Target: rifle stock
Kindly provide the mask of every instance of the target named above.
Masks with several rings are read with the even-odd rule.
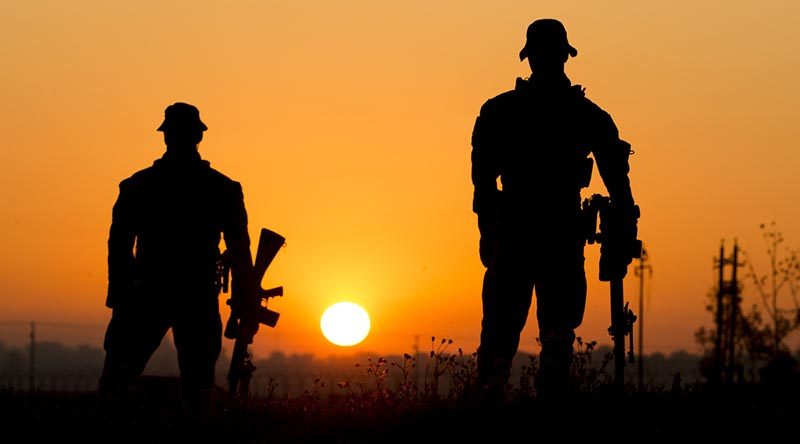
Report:
[[[226,303],[231,306],[231,314],[226,325],[224,336],[235,341],[228,374],[229,396],[245,398],[249,397],[249,385],[252,374],[256,368],[252,362],[252,355],[248,350],[248,346],[252,343],[260,324],[275,327],[278,321],[280,314],[269,309],[264,305],[269,298],[283,295],[283,287],[263,289],[261,283],[267,269],[285,242],[285,237],[262,227],[253,268],[252,282],[248,282],[244,287],[245,291],[239,294],[233,294]]]

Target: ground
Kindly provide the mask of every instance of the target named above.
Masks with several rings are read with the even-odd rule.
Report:
[[[190,415],[182,409],[175,381],[164,380],[141,385],[132,399],[124,403],[102,403],[95,393],[69,394],[37,393],[29,394],[6,389],[0,393],[0,415],[6,435],[13,433],[17,440],[42,441],[46,439],[125,442],[292,442],[356,443],[387,442],[455,442],[531,440],[547,437],[544,441],[587,439],[654,440],[742,438],[746,435],[766,437],[796,436],[796,421],[800,416],[800,399],[797,390],[759,386],[739,386],[714,389],[700,386],[670,390],[654,390],[640,394],[632,393],[619,397],[604,389],[556,402],[545,402],[531,397],[517,396],[498,404],[480,403],[465,399],[405,398],[398,393],[388,392],[323,400],[312,392],[293,399],[254,398],[247,404],[229,402],[221,390],[217,392],[213,413],[206,415]]]

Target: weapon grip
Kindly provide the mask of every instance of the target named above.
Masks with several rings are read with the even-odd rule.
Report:
[[[274,297],[278,297],[283,296],[283,286],[273,288],[264,290],[263,288],[261,291],[261,297],[262,299],[266,299]]]
[[[235,316],[231,315],[228,320],[224,332],[224,336],[228,339],[236,339],[238,335],[238,325],[237,320]]]

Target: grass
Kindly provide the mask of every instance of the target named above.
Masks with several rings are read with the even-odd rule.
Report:
[[[480,438],[499,442],[514,439],[540,440],[548,433],[564,439],[671,439],[737,437],[752,434],[771,437],[787,431],[795,435],[794,424],[799,412],[797,391],[740,385],[717,390],[703,385],[652,387],[638,393],[630,386],[626,397],[615,396],[611,388],[610,355],[595,356],[595,343],[578,340],[573,364],[574,396],[559,402],[544,402],[536,398],[534,383],[538,361],[533,356],[519,370],[517,379],[507,387],[504,403],[485,405],[471,396],[476,374],[475,354],[466,354],[461,349],[451,352],[452,340],[432,338],[430,351],[420,360],[406,353],[401,361],[390,362],[380,357],[353,364],[359,377],[336,382],[335,396],[321,396],[329,388],[318,378],[310,389],[290,396],[275,396],[276,383],[270,383],[265,394],[246,401],[229,401],[221,390],[216,393],[213,412],[202,417],[183,413],[175,378],[143,378],[129,403],[104,404],[92,393],[65,395],[19,392],[8,388],[0,390],[0,416],[3,431],[16,433],[33,442],[55,437],[88,440],[101,439],[116,442],[293,442],[357,443],[378,442],[472,442]]]

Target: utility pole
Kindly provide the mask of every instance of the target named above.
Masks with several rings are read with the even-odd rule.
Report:
[[[733,380],[735,365],[735,339],[737,323],[737,318],[739,306],[739,297],[738,293],[739,287],[737,277],[737,270],[740,264],[738,262],[738,241],[734,240],[734,247],[731,262],[732,270],[731,281],[729,282],[728,293],[730,298],[729,309],[728,344],[728,360],[726,368],[726,379],[730,384]]]
[[[35,385],[35,323],[33,320],[30,324],[30,357],[29,380],[29,392],[32,394],[34,391]]]
[[[726,383],[732,383],[735,365],[735,340],[736,326],[740,300],[738,293],[739,289],[737,271],[741,265],[738,261],[738,242],[735,240],[732,254],[730,258],[725,258],[723,244],[720,248],[720,256],[715,259],[715,267],[719,269],[717,300],[716,323],[717,330],[715,340],[715,368],[712,382],[717,383],[722,382],[724,373]],[[725,280],[725,266],[731,266],[731,280]]]
[[[418,334],[414,336],[414,342],[413,346],[414,356],[414,364],[413,368],[412,375],[414,382],[414,387],[419,387],[419,372],[418,372],[420,352],[419,345],[420,341],[420,337]]]
[[[720,247],[719,257],[717,258],[718,264],[714,266],[719,269],[718,284],[716,311],[716,323],[715,350],[714,382],[719,383],[720,376],[722,372],[722,341],[721,341],[723,329],[723,304],[724,264],[724,241],[722,241]]]
[[[639,259],[639,264],[634,271],[639,278],[639,301],[638,334],[638,389],[641,393],[644,389],[644,354],[643,350],[644,336],[644,292],[645,270],[652,276],[652,266],[647,263],[649,258],[646,250],[643,245],[641,256]]]

